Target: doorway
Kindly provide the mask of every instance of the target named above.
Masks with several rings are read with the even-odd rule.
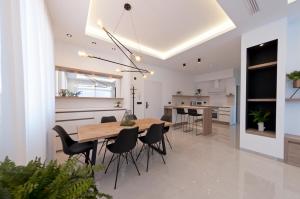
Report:
[[[144,111],[145,118],[159,118],[161,117],[163,112],[162,103],[162,83],[157,81],[145,80],[144,85],[144,93],[145,99],[144,97],[145,103],[145,113]]]

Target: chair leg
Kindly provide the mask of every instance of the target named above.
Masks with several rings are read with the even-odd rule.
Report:
[[[137,161],[142,151],[145,144],[143,144],[141,148],[140,152],[139,152],[137,157],[136,160]]]
[[[165,134],[166,139],[171,149],[171,151],[172,149],[173,151],[172,146],[169,139],[167,135]]]
[[[104,164],[106,154],[107,150],[106,146],[105,147],[105,149],[102,161],[102,164]],[[108,141],[107,141],[105,145],[106,145],[108,144]]]
[[[159,153],[160,154],[162,159],[164,163],[165,164],[166,164],[165,160],[163,156],[163,154]]]
[[[106,168],[105,173],[106,174],[110,165],[113,160],[115,154],[113,154],[109,162],[109,163]]]
[[[163,161],[165,165],[166,163],[164,159],[163,154],[158,152],[161,156],[161,157]],[[160,142],[156,144],[156,147],[158,147],[160,143]]]
[[[127,166],[128,164],[128,156],[127,158],[128,154],[129,153],[125,153],[125,157],[124,155],[126,162]]]
[[[146,171],[148,172],[149,161],[150,151],[150,145],[148,145],[147,156],[147,166]]]
[[[132,151],[129,152],[132,160],[138,173],[139,176],[140,174],[140,173],[135,161],[132,154]]]
[[[98,157],[99,156],[106,141],[105,139],[102,143],[102,144],[98,153]]]
[[[116,189],[117,182],[119,169],[120,159],[121,154],[119,154],[118,157],[117,169],[115,181],[114,189]]]
[[[90,155],[90,151],[87,151],[85,154],[85,163],[88,164],[89,164],[90,160],[89,155]]]

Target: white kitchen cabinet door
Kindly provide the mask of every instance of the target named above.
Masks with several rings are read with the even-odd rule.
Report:
[[[230,115],[220,114],[219,115],[219,121],[224,122],[230,123]]]

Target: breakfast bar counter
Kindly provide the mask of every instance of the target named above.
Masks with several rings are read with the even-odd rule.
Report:
[[[202,112],[203,122],[202,131],[202,135],[207,135],[212,133],[212,107],[208,106],[197,106],[179,105],[168,105],[164,107],[165,114],[172,115],[172,118],[177,118],[176,117],[176,109],[179,108],[190,109],[194,109],[201,110]],[[174,123],[176,122],[172,119],[172,122]]]

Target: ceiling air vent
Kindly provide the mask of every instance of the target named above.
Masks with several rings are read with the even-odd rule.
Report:
[[[253,15],[254,15],[260,11],[259,5],[258,4],[256,0],[244,0],[245,3],[250,14]]]

